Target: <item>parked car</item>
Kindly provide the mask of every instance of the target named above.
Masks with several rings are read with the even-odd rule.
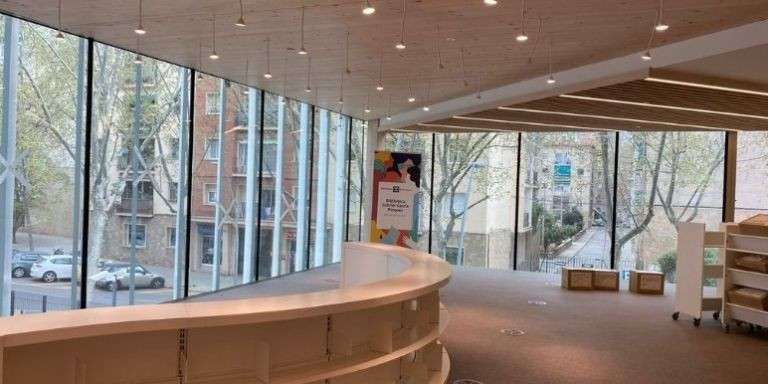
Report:
[[[30,275],[32,278],[41,279],[45,282],[48,283],[54,282],[60,279],[72,279],[72,265],[73,259],[72,255],[54,255],[47,258],[45,258],[33,264],[31,270]]]
[[[94,281],[96,287],[107,290],[120,289],[129,287],[130,283],[130,263],[124,263],[119,263],[105,264],[102,271],[88,278]],[[135,267],[135,274],[134,278],[136,288],[153,288],[158,289],[165,287],[165,279],[162,275],[153,273],[138,263]]]
[[[49,255],[38,252],[13,250],[12,253],[12,276],[15,278],[21,278],[29,276],[33,264],[41,260]]]

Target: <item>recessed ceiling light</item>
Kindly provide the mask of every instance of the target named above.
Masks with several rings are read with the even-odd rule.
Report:
[[[496,0],[484,0],[484,3],[487,5],[494,6],[492,5],[497,5],[498,1]]]

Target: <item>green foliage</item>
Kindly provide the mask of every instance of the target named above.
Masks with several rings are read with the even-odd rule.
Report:
[[[676,267],[677,255],[676,251],[669,251],[657,259],[657,263],[666,276],[666,280],[671,283],[676,282]],[[706,248],[704,252],[704,264],[709,265],[716,264],[718,259],[718,249]],[[704,285],[709,286],[714,286],[715,282],[714,279],[706,279]]]
[[[570,211],[563,214],[563,224],[567,226],[571,226],[575,227],[575,231],[573,231],[574,234],[580,232],[584,227],[584,218],[582,214],[574,207]]]

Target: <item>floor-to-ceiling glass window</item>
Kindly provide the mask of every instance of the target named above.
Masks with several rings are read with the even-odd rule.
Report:
[[[677,224],[681,222],[704,222],[710,230],[716,230],[722,219],[723,179],[725,148],[725,135],[721,132],[622,132],[620,137],[618,169],[618,202],[616,220],[616,268],[620,270],[639,269],[661,270],[667,273],[669,281],[673,281],[676,259]],[[717,259],[717,251],[708,251],[709,262]]]
[[[433,238],[432,253],[439,255],[451,263],[458,265],[511,269],[515,208],[515,184],[517,144],[517,134],[481,133],[443,133],[435,135],[435,157],[432,222],[433,228]]]
[[[10,270],[5,270],[12,278],[10,286],[3,287],[3,291],[10,294],[12,307],[9,312],[16,315],[78,308],[80,274],[79,261],[82,209],[82,173],[77,171],[82,165],[87,44],[84,40],[68,35],[57,36],[54,30],[8,17],[2,17],[0,24],[2,47],[3,90],[2,133],[0,137],[0,176],[0,192],[3,215],[12,217],[12,227],[0,229],[0,251],[10,259]],[[15,98],[18,104],[12,110],[10,101]],[[13,168],[7,171],[6,164]]]
[[[175,277],[184,268],[176,254],[179,198],[180,157],[180,137],[187,132],[181,117],[182,84],[186,83],[186,71],[179,67],[97,43],[94,54],[94,73],[91,147],[89,232],[90,236],[88,268],[89,306],[103,306],[163,302],[174,298],[174,286],[180,279]]]
[[[768,144],[768,132],[739,132],[737,142],[738,146],[736,172],[736,190],[735,221],[738,222],[755,215],[768,213],[768,195],[765,191],[766,180],[768,180]]]
[[[561,267],[611,268],[611,232],[609,222],[612,210],[609,201],[612,197],[615,133],[569,132],[549,133],[523,133],[521,137],[520,196],[518,222],[517,269],[547,273],[559,273]]]
[[[367,123],[358,119],[352,119],[349,141],[348,160],[348,190],[349,192],[347,202],[347,225],[345,237],[347,241],[359,241],[363,239],[362,233],[364,216],[363,215],[364,201],[363,193],[364,189],[363,184],[363,180],[365,169],[366,145]]]

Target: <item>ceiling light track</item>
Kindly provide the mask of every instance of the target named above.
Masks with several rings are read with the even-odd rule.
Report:
[[[690,128],[711,131],[740,131],[736,129],[698,125],[696,124],[687,124],[662,121],[616,117],[610,116],[587,114],[532,109],[508,107],[498,107],[497,110],[516,112],[520,112],[568,117],[585,118],[591,118],[600,120],[626,122],[632,123],[645,124],[661,125],[678,128]]]
[[[620,130],[614,129],[600,128],[558,124],[552,124],[523,121],[496,119],[472,117],[458,116],[453,116],[454,119],[462,120],[491,122],[514,125],[515,124],[531,126],[544,127],[561,128],[578,130],[589,131],[612,132],[617,132]]]
[[[745,114],[730,112],[708,110],[696,108],[682,107],[649,103],[645,102],[637,102],[593,97],[565,94],[563,94],[558,97],[588,101],[602,102],[614,104],[663,109],[688,112],[708,114],[732,117],[748,118],[766,121],[768,121],[768,116]]]
[[[651,77],[648,77],[643,80],[647,81],[691,87],[703,88],[713,90],[729,92],[745,94],[763,97],[768,97],[768,92],[764,92],[738,88],[721,86],[698,83]]]

